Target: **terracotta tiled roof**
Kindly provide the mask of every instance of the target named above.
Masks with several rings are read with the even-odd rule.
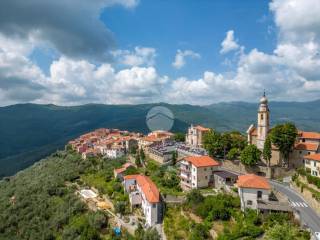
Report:
[[[135,175],[128,175],[124,176],[124,180],[134,179],[138,178],[136,177],[140,175],[136,174],[133,174]]]
[[[125,180],[132,179],[136,179],[137,183],[140,187],[146,198],[148,202],[152,203],[156,203],[160,201],[160,195],[159,191],[157,187],[152,181],[149,177],[142,175],[129,175],[124,177]]]
[[[302,131],[298,134],[300,134],[300,138],[313,139],[317,140],[319,139],[320,141],[320,133],[316,132],[306,132]]]
[[[211,128],[206,128],[200,125],[198,125],[194,127],[196,129],[200,131],[209,131],[210,129]]]
[[[300,150],[315,151],[317,151],[319,146],[319,144],[315,143],[309,143],[303,142],[305,143],[298,143],[295,145],[295,149]]]
[[[121,173],[125,171],[130,167],[131,167],[135,166],[131,163],[126,163],[121,166],[123,167],[113,170],[117,173]]]
[[[246,175],[242,175],[238,177],[237,186],[241,188],[250,188],[263,189],[267,189],[267,190],[271,189],[271,187],[267,179],[263,177],[255,175],[256,174],[248,174]]]
[[[251,136],[257,136],[257,129],[255,127],[251,133]]]
[[[142,140],[150,142],[154,142],[163,140],[163,138],[159,138],[154,135],[148,135],[150,136],[146,136],[142,138]]]
[[[192,164],[197,167],[203,167],[218,166],[220,165],[219,162],[218,162],[212,158],[208,156],[187,156],[189,157],[185,157],[184,159]]]
[[[257,130],[255,126],[253,125],[251,125],[247,132],[250,136],[257,136]]]
[[[308,155],[305,155],[304,158],[309,160],[320,161],[320,154],[312,154]]]

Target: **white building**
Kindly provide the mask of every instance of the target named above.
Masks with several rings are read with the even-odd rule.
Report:
[[[125,153],[124,149],[120,148],[112,148],[110,149],[106,149],[105,152],[105,156],[109,158],[113,159],[121,157],[125,155]]]
[[[316,154],[312,154],[304,156],[304,165],[306,170],[311,173],[312,176],[320,177],[320,153]]]
[[[162,205],[159,191],[156,186],[149,177],[142,175],[128,175],[124,176],[124,180],[123,182],[125,190],[129,194],[129,198],[131,207],[141,207],[146,219],[146,225],[149,227],[162,222]]]
[[[187,190],[195,188],[202,188],[207,187],[214,184],[214,172],[218,170],[220,164],[212,158],[208,156],[188,156],[179,161],[180,167],[180,177],[181,181],[180,181],[182,189]]]
[[[191,125],[188,129],[188,132],[187,132],[185,141],[187,145],[190,145],[196,147],[202,147],[203,143],[203,138],[204,134],[210,131],[210,129],[199,125],[195,126]]]
[[[270,201],[269,200],[269,196],[271,192],[271,187],[267,179],[263,177],[252,174],[248,174],[246,175],[242,175],[238,177],[237,185],[238,189],[238,193],[241,201],[241,208],[243,212],[246,208],[257,209],[258,209],[258,206],[259,200],[266,202]]]

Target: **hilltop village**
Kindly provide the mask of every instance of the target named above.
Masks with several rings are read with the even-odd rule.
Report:
[[[69,142],[67,147],[80,155],[84,162],[99,158],[106,162],[120,162],[121,166],[113,168],[113,180],[104,180],[121,183],[122,198],[107,197],[101,193],[103,186],[109,183],[97,184],[95,177],[84,179],[85,187],[78,187],[79,196],[94,210],[106,211],[117,219],[118,235],[123,228],[133,234],[139,229],[154,229],[158,239],[187,239],[183,233],[174,233],[178,219],[170,219],[174,214],[182,219],[190,217],[190,222],[198,223],[202,237],[189,239],[214,239],[224,234],[230,237],[220,239],[231,239],[232,232],[222,234],[218,228],[213,227],[209,223],[215,220],[231,220],[232,210],[238,204],[225,202],[228,197],[239,200],[239,208],[245,215],[249,210],[267,217],[280,213],[290,217],[295,222],[299,222],[313,237],[317,236],[319,223],[311,223],[300,215],[304,208],[311,208],[316,212],[320,213],[320,132],[306,132],[289,123],[280,124],[273,127],[270,126],[270,111],[265,93],[260,100],[257,115],[257,123],[250,125],[245,136],[238,132],[220,133],[200,125],[190,125],[186,133],[174,133],[158,130],[145,135],[123,130],[102,128],[85,134]],[[250,223],[257,233],[238,233],[243,237],[263,236],[264,231],[260,225]],[[302,196],[298,200],[287,195],[281,190],[283,186],[289,186]],[[224,206],[218,210],[211,201]],[[178,205],[185,207],[177,212]],[[202,206],[203,210],[196,208],[197,204]],[[123,220],[126,214],[128,221]],[[178,238],[171,238],[174,234]],[[206,205],[200,205],[204,201]]]

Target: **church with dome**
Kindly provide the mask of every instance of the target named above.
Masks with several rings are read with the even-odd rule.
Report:
[[[264,145],[265,141],[270,130],[270,112],[268,104],[268,100],[265,94],[265,92],[260,100],[260,103],[258,111],[257,123],[257,127],[253,124],[252,123],[247,131],[248,137],[248,144],[252,144],[256,145],[262,152]]]
[[[266,141],[268,134],[271,130],[270,123],[270,111],[268,103],[268,99],[266,96],[265,91],[264,93],[260,100],[257,116],[257,124],[251,124],[248,129],[247,132],[247,138],[248,144],[252,144],[256,145],[259,150],[263,151],[265,141]],[[271,167],[272,166],[277,165],[282,165],[279,151],[273,146],[272,153],[272,158],[270,162]],[[262,158],[262,162],[266,163]]]
[[[304,156],[320,152],[320,134],[315,132],[298,131],[298,136],[295,144],[289,156],[289,163],[285,163],[282,158],[280,152],[276,146],[272,145],[272,157],[269,164],[262,158],[261,160],[264,165],[272,167],[278,167],[295,168],[299,167],[303,165],[303,160]],[[248,144],[252,144],[256,145],[259,150],[263,152],[264,144],[271,130],[270,121],[270,112],[268,100],[265,93],[264,93],[260,100],[257,115],[257,124],[251,124],[247,131],[247,138]]]

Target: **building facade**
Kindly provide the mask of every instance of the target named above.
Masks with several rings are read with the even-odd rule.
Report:
[[[188,129],[188,132],[187,132],[185,141],[187,145],[193,146],[196,147],[203,147],[203,138],[204,134],[210,131],[210,129],[199,125],[195,126],[191,125]]]
[[[271,192],[271,187],[269,183],[266,178],[252,174],[248,174],[246,175],[242,175],[238,177],[237,185],[238,187],[238,193],[240,198],[241,204],[241,210],[243,211],[248,208],[254,209],[258,209],[258,207],[259,201],[263,201],[268,202],[269,200],[269,196]]]
[[[129,175],[125,176],[123,182],[125,190],[129,195],[129,200],[132,208],[137,207],[141,207],[146,220],[146,226],[150,227],[162,222],[163,214],[163,209],[159,191],[156,186],[149,177],[142,175]]]
[[[208,156],[189,156],[184,158],[179,162],[180,168],[180,182],[182,189],[187,190],[198,188],[204,188],[214,184],[214,172],[218,170],[220,164],[212,158]]]
[[[308,172],[310,172],[312,176],[320,177],[320,155],[319,153],[317,154],[306,155],[304,158],[304,162],[305,168]]]

